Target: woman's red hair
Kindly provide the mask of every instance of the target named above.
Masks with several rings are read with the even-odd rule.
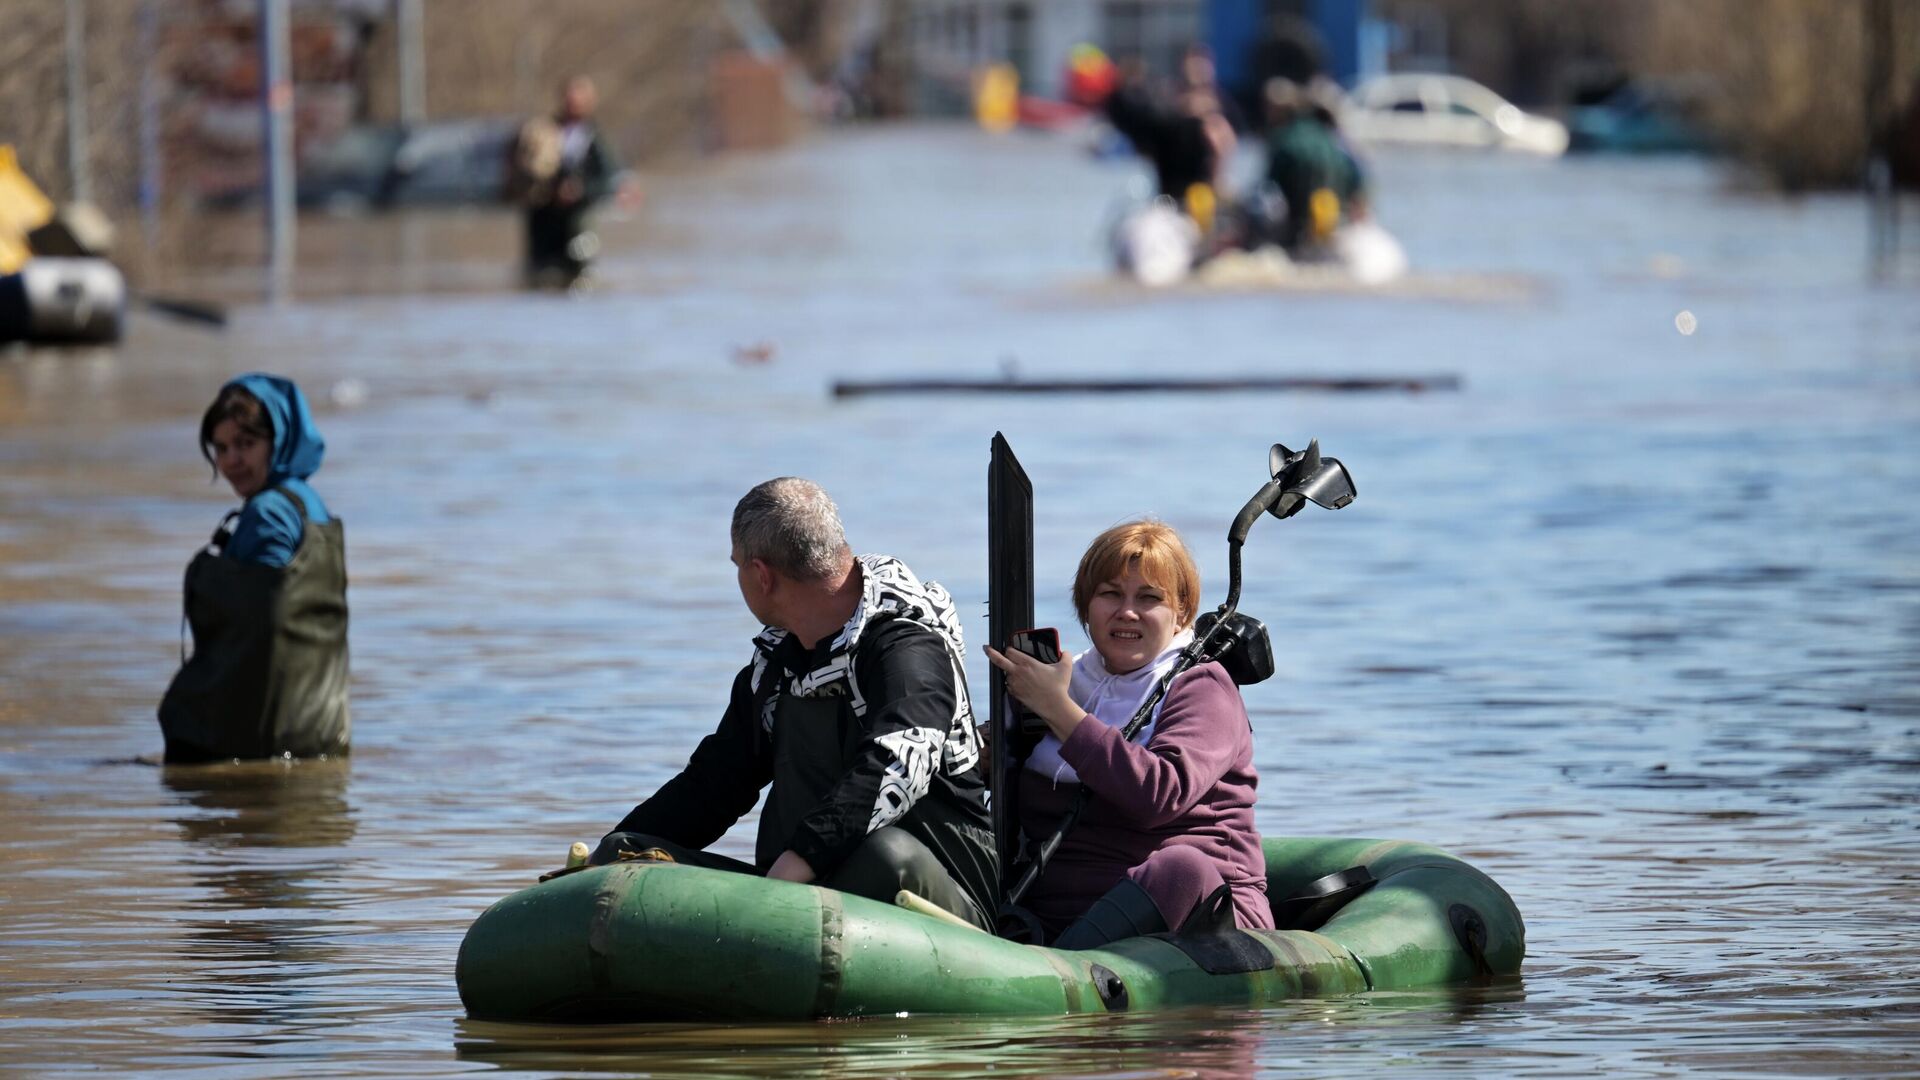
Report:
[[[1147,520],[1122,524],[1108,529],[1094,539],[1080,561],[1072,592],[1072,601],[1083,627],[1087,622],[1090,602],[1098,585],[1123,577],[1130,567],[1136,566],[1142,578],[1163,592],[1178,607],[1180,629],[1191,625],[1198,612],[1201,585],[1197,565],[1176,530],[1162,522]]]

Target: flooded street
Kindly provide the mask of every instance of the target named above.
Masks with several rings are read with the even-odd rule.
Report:
[[[508,291],[517,223],[495,212],[307,223],[298,303],[241,307],[224,336],[140,317],[119,351],[0,353],[0,1072],[251,1076],[444,1074],[1177,1076],[1257,1073],[1914,1075],[1920,1064],[1920,309],[1915,241],[1889,282],[1870,278],[1861,200],[1738,195],[1700,161],[1397,155],[1377,160],[1380,220],[1406,244],[1415,276],[1378,294],[1332,288],[1138,289],[1108,279],[1100,233],[1134,173],[1053,139],[921,126],[821,134],[795,149],[651,179],[645,214],[606,226],[600,289],[577,300]],[[1219,602],[1229,519],[1262,480],[1267,445],[1318,438],[1355,476],[1357,503],[1254,528],[1242,606],[1273,628],[1282,676],[1249,690],[1264,833],[1417,838],[1462,854],[1510,891],[1528,922],[1528,960],[1517,983],[1210,1011],[1039,1021],[912,1018],[791,1026],[531,1028],[465,1020],[452,977],[460,937],[478,912],[602,833],[677,768],[716,721],[754,630],[728,562],[727,519],[739,494],[766,477],[800,473],[834,493],[856,550],[892,553],[950,588],[968,618],[975,698],[985,691],[985,474],[992,433],[1004,430],[1034,480],[1039,619],[1071,627],[1070,576],[1087,539],[1113,522],[1151,512],[1184,531]],[[159,769],[154,706],[181,658],[181,571],[235,500],[198,458],[197,417],[225,377],[259,368],[305,386],[329,448],[315,485],[347,527],[355,747],[346,762]],[[836,377],[991,377],[1457,374],[1458,393],[832,399]],[[182,273],[185,286],[239,288],[245,276]],[[721,845],[750,853],[751,819]]]

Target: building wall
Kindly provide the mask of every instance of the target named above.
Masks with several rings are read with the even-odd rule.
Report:
[[[1044,9],[1044,17],[1036,23],[1034,58],[1035,64],[1028,81],[1032,93],[1051,98],[1063,97],[1065,68],[1072,49],[1081,43],[1098,41],[1101,0],[1052,0],[1034,5]]]
[[[1062,94],[1065,69],[1073,46],[1090,41],[1116,57],[1139,54],[1155,72],[1170,74],[1180,52],[1188,43],[1205,40],[1206,0],[910,0],[906,36],[923,111],[938,113],[963,109],[971,71],[986,63],[1020,61],[1023,93],[1056,98]],[[1018,48],[1016,26],[1026,24],[1027,49]]]
[[[1662,0],[1593,0],[1575,5],[1559,0],[1372,0],[1372,15],[1397,26],[1397,46],[1387,59],[1393,70],[1446,70],[1469,77],[1524,105],[1551,105],[1569,101],[1583,84],[1618,73],[1621,57],[1636,52]]]

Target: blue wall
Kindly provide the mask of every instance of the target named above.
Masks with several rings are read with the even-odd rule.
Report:
[[[1352,86],[1360,70],[1361,60],[1361,29],[1365,19],[1366,0],[1312,0],[1310,17],[1322,37],[1326,50],[1327,74],[1345,86]]]
[[[1265,0],[1209,0],[1206,16],[1207,42],[1214,55],[1218,82],[1230,90],[1239,90],[1252,76],[1251,63],[1253,51],[1264,32]]]
[[[1265,33],[1269,3],[1265,0],[1208,0],[1206,12],[1207,41],[1214,54],[1218,78],[1223,86],[1235,91],[1249,89],[1244,85],[1252,78],[1251,63],[1253,52]],[[1327,75],[1350,87],[1362,70],[1362,29],[1366,21],[1367,0],[1308,0],[1307,17],[1319,33],[1326,51]]]

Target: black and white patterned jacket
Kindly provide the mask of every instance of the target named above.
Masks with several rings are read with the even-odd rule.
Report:
[[[885,556],[859,556],[863,588],[861,603],[838,634],[807,651],[784,630],[768,628],[755,638],[753,657],[737,676],[719,728],[700,743],[686,768],[625,818],[616,830],[646,833],[699,849],[715,841],[752,807],[764,787],[774,785],[761,819],[755,858],[763,872],[783,851],[793,850],[824,879],[873,831],[896,824],[925,843],[986,910],[993,910],[995,880],[982,745],[965,685],[962,631],[951,598],[938,583],[920,581],[901,561]],[[809,716],[805,730],[775,730],[786,694],[835,706],[787,714]]]

